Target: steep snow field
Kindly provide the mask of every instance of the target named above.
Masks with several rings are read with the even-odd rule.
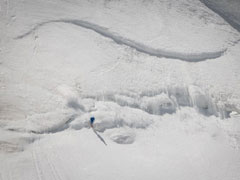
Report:
[[[240,4],[238,0],[232,0],[228,1],[224,0],[220,0],[216,1],[212,0],[201,0],[205,5],[217,13],[222,17],[231,25],[237,30],[240,31]]]
[[[221,17],[198,0],[170,0],[154,1],[134,0],[130,1],[104,0],[97,1],[89,0],[66,0],[34,1],[28,0],[12,1],[6,0],[0,2],[0,131],[0,179],[37,179],[41,180],[88,179],[157,179],[170,180],[174,179],[235,180],[240,179],[240,60],[240,34]],[[94,131],[89,126],[90,116],[95,116]],[[226,6],[213,6],[219,9]]]

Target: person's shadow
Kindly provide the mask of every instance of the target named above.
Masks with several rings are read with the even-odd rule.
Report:
[[[105,141],[97,132],[93,127],[92,129],[93,131],[102,142],[106,145],[107,145]]]

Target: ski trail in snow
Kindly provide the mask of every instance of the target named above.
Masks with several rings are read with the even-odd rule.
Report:
[[[46,157],[47,163],[50,168],[50,170],[52,173],[54,180],[62,180],[61,176],[60,175],[56,169],[54,164],[52,162],[46,154]]]
[[[39,142],[36,142],[36,146],[32,151],[32,156],[34,163],[35,168],[37,173],[37,178],[38,180],[42,180],[46,178],[43,177],[43,169],[41,167],[40,162],[40,158],[45,160],[47,167],[51,174],[50,174],[53,179],[54,180],[61,180],[63,179],[56,168],[52,160],[53,159],[49,152],[48,153],[41,150],[40,147]],[[39,156],[39,154],[40,152],[42,156]]]
[[[39,162],[39,158],[37,156],[36,150],[35,148],[32,152],[32,156],[34,163],[35,168],[37,173],[38,180],[42,180],[42,172],[40,168]]]
[[[154,48],[127,38],[125,38],[117,34],[110,31],[106,28],[87,21],[72,19],[61,19],[59,20],[53,20],[40,23],[36,25],[31,29],[27,32],[23,34],[16,37],[15,39],[21,39],[29,35],[34,32],[41,27],[48,24],[53,23],[64,23],[71,24],[95,31],[97,33],[107,38],[111,39],[118,44],[127,46],[133,48],[138,51],[142,53],[150,55],[150,56],[163,57],[171,59],[176,59],[191,62],[197,62],[206,60],[211,59],[215,59],[221,56],[228,49],[225,49],[217,51],[210,52],[194,53],[190,53],[176,52],[162,49]]]
[[[98,76],[100,76],[104,74],[112,71],[119,66],[121,62],[119,61],[114,61],[114,62],[110,64],[111,63],[102,65],[100,67],[95,69],[90,72],[93,73],[94,73]]]

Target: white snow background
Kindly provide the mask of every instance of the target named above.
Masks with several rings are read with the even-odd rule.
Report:
[[[190,0],[37,0],[1,0],[0,5],[0,180],[77,180],[81,179],[92,180],[146,180],[240,180],[240,28],[240,2],[236,0],[226,1]],[[93,131],[90,127],[89,120],[92,115],[96,118]]]

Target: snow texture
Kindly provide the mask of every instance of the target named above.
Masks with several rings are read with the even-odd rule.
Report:
[[[145,179],[184,180],[200,179],[209,180],[240,180],[240,66],[239,1],[181,0],[97,0],[51,0],[45,1],[39,0],[9,1],[0,1],[0,135],[0,180],[31,180],[35,179],[44,180],[114,179],[137,180]],[[95,120],[91,128],[89,119],[94,116]]]

